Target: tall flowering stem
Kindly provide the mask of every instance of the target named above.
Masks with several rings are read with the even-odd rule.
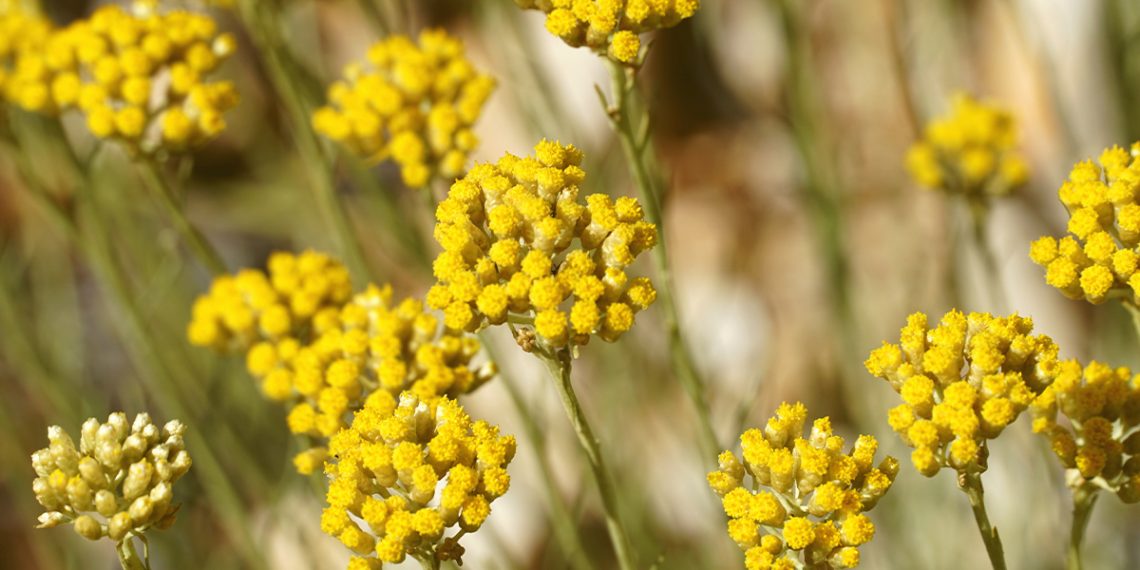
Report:
[[[161,170],[161,166],[153,158],[140,158],[138,165],[148,189],[155,199],[159,203],[174,226],[200,263],[215,276],[226,273],[226,266],[221,256],[195,225],[187,217],[172,188]]]
[[[607,58],[611,75],[613,102],[606,109],[612,125],[619,137],[635,183],[645,205],[646,218],[657,227],[661,238],[652,252],[658,275],[658,292],[664,312],[671,357],[678,377],[697,412],[700,425],[698,435],[703,454],[707,457],[713,456],[719,447],[711,422],[708,402],[704,392],[704,384],[690,351],[681,332],[671,270],[664,235],[660,174],[652,169],[646,156],[648,144],[647,128],[649,121],[647,107],[634,105],[637,92],[635,70]]]
[[[1073,518],[1067,555],[1067,569],[1072,570],[1081,570],[1083,566],[1080,551],[1091,514],[1098,496],[1096,488],[1087,483],[1073,491]]]
[[[569,350],[562,349],[552,353],[536,352],[555,381],[566,413],[574,428],[580,444],[587,456],[593,478],[599,490],[605,513],[607,530],[613,543],[619,566],[623,570],[631,570],[636,567],[628,536],[623,526],[618,512],[617,493],[613,477],[604,461],[598,440],[582,409],[571,380],[571,356]]]
[[[996,527],[993,526],[989,519],[984,500],[984,490],[980,473],[959,473],[959,486],[969,499],[974,517],[981,536],[985,545],[987,553],[994,570],[1006,570],[1003,547]]]

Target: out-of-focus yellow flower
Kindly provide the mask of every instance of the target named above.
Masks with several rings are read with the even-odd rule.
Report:
[[[46,102],[51,98],[46,86],[42,86],[39,92],[27,92],[17,87],[18,83],[12,80],[21,56],[35,50],[38,46],[42,46],[52,31],[51,22],[39,15],[25,11],[18,6],[0,6],[0,103],[7,101],[18,103],[25,99],[29,104],[35,104],[39,100]]]
[[[405,391],[426,402],[443,395],[453,397],[471,392],[493,377],[496,371],[493,362],[476,367],[472,363],[481,346],[474,337],[444,330],[438,318],[424,310],[423,301],[409,298],[393,306],[391,289],[371,286],[340,310],[337,326],[323,328],[309,343],[299,344],[295,338],[263,341],[253,345],[247,354],[247,368],[260,383],[266,396],[289,405],[288,426],[293,433],[308,436],[314,445],[294,458],[295,467],[302,473],[311,473],[327,457],[323,442],[338,430],[348,426],[354,414],[373,398],[392,399]]]
[[[1075,359],[1060,363],[1055,381],[1036,398],[1030,410],[1034,418],[1033,430],[1050,439],[1051,448],[1071,475],[1067,479],[1070,487],[1079,488],[1091,484],[1093,488],[1103,488],[1115,493],[1122,501],[1130,503],[1140,501],[1140,434],[1136,428],[1140,426],[1140,376],[1123,367],[1114,369],[1096,361],[1083,368]],[[1058,415],[1066,417],[1068,422],[1058,423]]]
[[[444,250],[432,265],[438,282],[427,294],[428,305],[443,311],[448,329],[473,331],[488,324],[502,324],[512,317],[533,325],[534,331],[550,348],[585,344],[593,334],[612,342],[632,327],[636,313],[651,305],[657,294],[647,278],[630,278],[625,271],[638,255],[656,245],[656,226],[643,220],[642,208],[636,199],[625,197],[614,200],[603,194],[588,195],[585,206],[579,202],[579,186],[586,173],[579,167],[582,157],[577,148],[543,140],[537,145],[535,157],[522,158],[508,154],[494,164],[477,164],[464,179],[457,181],[436,211],[435,237]]]
[[[344,265],[324,254],[307,250],[299,255],[278,251],[269,257],[268,272],[250,269],[216,279],[207,294],[201,296],[195,301],[187,333],[190,343],[230,351],[245,351],[257,341],[281,342],[289,339],[307,343],[307,338],[338,326],[339,310],[352,296],[350,273]]]
[[[850,453],[843,454],[844,438],[833,434],[828,418],[815,419],[809,437],[802,437],[807,411],[802,403],[783,403],[763,429],[750,429],[740,436],[742,456],[726,450],[719,457],[719,469],[708,474],[708,483],[721,498],[724,509],[729,518],[728,533],[745,553],[745,565],[748,570],[776,568],[851,568],[859,563],[859,546],[871,540],[876,528],[864,513],[872,509],[891,486],[899,468],[898,460],[887,455],[876,467],[873,463],[878,444],[873,436],[860,435]],[[745,483],[746,474],[753,479]]]
[[[1006,195],[1028,179],[1028,167],[1023,157],[1016,151],[1017,135],[1015,120],[1009,112],[996,106],[980,102],[965,94],[956,94],[950,114],[931,121],[925,128],[923,138],[909,149],[906,159],[907,168],[921,185],[978,200],[990,196]]]
[[[152,423],[148,414],[140,414],[129,424],[124,413],[118,412],[110,415],[104,424],[92,418],[83,423],[79,447],[59,425],[48,429],[49,446],[34,453],[31,459],[37,477],[32,484],[37,501],[48,511],[39,516],[40,529],[68,523],[84,538],[96,540],[105,536],[116,542],[140,535],[153,527],[164,529],[172,525],[179,506],[173,503],[173,485],[191,468],[191,459],[183,443],[184,425],[174,420],[160,427]]]
[[[429,30],[421,33],[417,43],[405,36],[397,35],[374,44],[368,52],[367,62],[351,64],[345,70],[344,79],[331,85],[328,91],[329,104],[313,113],[312,123],[316,131],[348,148],[355,154],[377,161],[391,159],[399,165],[405,185],[414,188],[426,187],[433,176],[452,179],[462,174],[469,154],[478,144],[472,129],[495,86],[493,79],[478,72],[466,58],[462,43],[442,30]]]
[[[423,561],[460,560],[464,549],[457,543],[461,535],[477,531],[490,514],[492,502],[508,491],[511,479],[506,469],[516,451],[515,437],[499,435],[499,428],[481,421],[473,421],[458,403],[445,397],[422,401],[408,391],[397,400],[386,391],[378,391],[356,416],[350,428],[339,431],[330,441],[330,453],[338,459],[325,467],[330,477],[326,508],[321,518],[321,530],[337,538],[357,555],[348,565],[349,570],[380,567],[384,563],[400,563],[409,555]],[[449,529],[457,527],[457,532],[448,536]]]
[[[870,373],[889,382],[905,402],[890,411],[888,419],[891,426],[913,450],[912,457],[916,469],[925,476],[934,476],[942,467],[950,467],[960,472],[979,473],[986,470],[987,441],[995,438],[1024,411],[1051,382],[1058,369],[1058,347],[1047,335],[1031,336],[1032,320],[1021,316],[995,317],[982,312],[965,315],[955,310],[945,314],[938,326],[928,330],[926,314],[913,313],[902,330],[899,344],[885,343],[871,353],[864,365]]]
[[[1068,234],[1059,240],[1048,236],[1035,240],[1030,249],[1030,259],[1046,269],[1046,282],[1071,299],[1083,299],[1097,304],[1112,296],[1118,296],[1127,302],[1140,303],[1140,275],[1137,271],[1140,255],[1140,202],[1137,198],[1137,190],[1140,185],[1140,143],[1135,143],[1130,152],[1118,147],[1107,149],[1101,154],[1098,162],[1084,161],[1074,166],[1067,181],[1059,188],[1059,198],[1069,212]]]
[[[182,11],[161,13],[141,7],[133,13],[113,4],[99,8],[88,18],[52,32],[18,51],[16,66],[7,81],[7,98],[26,110],[53,115],[75,108],[85,115],[88,128],[96,137],[118,139],[135,151],[180,150],[218,135],[225,127],[223,113],[236,105],[239,97],[232,82],[206,79],[235,51],[234,37],[217,31],[217,25],[209,16]]]
[[[569,45],[575,47],[587,46],[595,51],[623,64],[637,64],[641,46],[640,34],[674,26],[681,21],[694,15],[700,6],[700,0],[514,0],[521,8],[539,10],[546,14],[546,29]]]

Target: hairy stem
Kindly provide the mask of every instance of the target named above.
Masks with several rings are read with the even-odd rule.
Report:
[[[979,473],[960,473],[959,478],[959,486],[969,499],[976,523],[986,548],[986,550],[994,570],[1006,570],[1003,547],[997,529],[990,522],[984,501],[984,490]]]

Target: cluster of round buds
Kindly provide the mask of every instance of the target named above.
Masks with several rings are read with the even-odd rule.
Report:
[[[1115,369],[1096,361],[1083,368],[1076,360],[1060,362],[1054,382],[1035,400],[1031,410],[1034,418],[1033,429],[1050,439],[1052,449],[1070,473],[1069,484],[1075,488],[1089,484],[1115,492],[1122,501],[1130,503],[1140,501],[1140,420],[1140,375],[1135,376],[1125,367]],[[1058,423],[1058,414],[1068,419],[1067,425]]]
[[[674,26],[683,20],[693,16],[700,7],[700,0],[514,0],[521,8],[540,10],[546,14],[546,29],[572,47],[586,46],[623,64],[636,64],[641,47],[640,34]]]
[[[391,159],[399,165],[404,183],[411,188],[426,187],[433,175],[450,180],[462,174],[469,154],[478,144],[472,129],[495,86],[494,79],[478,72],[466,58],[461,41],[438,29],[421,32],[417,43],[402,35],[393,36],[373,45],[369,51],[367,64],[353,64],[346,67],[344,79],[331,85],[328,91],[329,105],[314,112],[312,122],[316,131],[348,148],[355,154],[377,161]]]
[[[876,468],[873,464],[878,442],[871,436],[861,434],[848,454],[843,453],[844,439],[833,434],[828,417],[815,420],[808,438],[803,437],[807,411],[802,403],[791,404],[783,403],[763,429],[750,429],[741,436],[742,457],[725,450],[719,457],[719,469],[708,474],[708,483],[722,499],[724,510],[729,517],[728,534],[745,552],[745,565],[750,570],[808,568],[851,568],[859,563],[859,546],[872,539],[875,527],[866,514],[890,488],[898,471],[898,460],[886,456]]]
[[[1076,164],[1058,192],[1060,200],[1069,212],[1068,235],[1059,240],[1046,236],[1035,241],[1030,248],[1030,257],[1036,263],[1046,268],[1046,282],[1070,298],[1100,303],[1114,292],[1133,302],[1140,302],[1140,249],[1140,202],[1136,193],[1140,185],[1140,142],[1133,145],[1131,152],[1115,147],[1106,150],[1100,155],[1099,162],[1086,161]]]
[[[657,294],[647,278],[630,278],[625,270],[639,254],[656,245],[656,227],[645,220],[638,200],[624,196],[615,200],[603,194],[588,195],[585,206],[579,203],[579,185],[586,174],[579,166],[583,155],[574,147],[543,140],[535,147],[536,157],[521,158],[508,154],[494,164],[479,164],[451,187],[448,197],[437,207],[435,237],[443,249],[432,266],[438,282],[427,294],[428,305],[444,311],[447,328],[473,331],[485,325],[505,323],[510,315],[528,322],[533,317],[534,332],[550,347],[586,344],[592,334],[612,342],[631,328],[636,313],[651,305]]]
[[[217,278],[207,294],[201,296],[195,301],[187,331],[190,342],[195,345],[230,351],[244,351],[259,340],[281,341],[290,338],[303,342],[321,331],[336,327],[339,310],[350,299],[352,292],[350,273],[344,265],[324,254],[309,250],[297,255],[286,252],[275,252],[268,260],[268,273],[250,269]]]
[[[515,437],[499,435],[499,429],[482,421],[473,422],[458,403],[445,397],[421,400],[408,391],[399,397],[399,404],[387,391],[377,391],[355,418],[351,427],[335,434],[329,448],[336,461],[325,465],[330,478],[326,507],[321,520],[322,531],[340,539],[356,555],[349,564],[349,570],[378,569],[386,562],[399,563],[409,555],[423,562],[453,560],[461,563],[460,536],[478,530],[490,513],[490,503],[507,491],[511,480],[506,468],[516,452]],[[457,532],[447,537],[449,528],[458,527]]]
[[[184,425],[177,421],[171,421],[161,428],[152,423],[148,414],[140,414],[129,424],[122,412],[110,414],[105,424],[91,417],[82,426],[79,448],[59,425],[48,428],[49,446],[34,453],[32,463],[37,476],[32,485],[37,501],[48,511],[39,516],[39,528],[49,528],[65,523],[71,524],[79,535],[92,540],[106,536],[117,542],[142,533],[152,527],[167,528],[173,523],[178,506],[172,503],[174,483],[191,467],[191,460],[183,441]]]
[[[496,372],[494,364],[489,362],[477,368],[471,362],[482,347],[474,337],[442,329],[438,318],[425,310],[422,301],[409,298],[393,306],[391,289],[371,286],[341,309],[337,326],[321,331],[310,343],[303,345],[292,337],[276,340],[264,340],[252,346],[247,355],[247,367],[270,399],[292,404],[287,419],[292,433],[308,436],[314,445],[295,457],[294,464],[300,473],[309,474],[321,465],[328,454],[322,442],[350,423],[352,415],[366,405],[366,401],[377,397],[391,398],[406,390],[425,402],[441,395],[453,397],[471,392],[489,380]]]
[[[24,11],[18,6],[6,8],[0,5],[0,102],[6,101],[17,102],[22,92],[15,87],[11,77],[21,54],[43,44],[52,30],[51,22],[37,14]]]
[[[927,187],[964,195],[974,200],[1007,194],[1028,180],[1028,168],[1022,156],[1016,152],[1017,136],[1015,120],[1009,112],[996,106],[980,102],[965,94],[954,96],[952,112],[947,116],[935,119],[926,126],[922,139],[909,148],[905,164],[918,183]]]
[[[8,81],[11,98],[26,110],[54,115],[75,107],[85,115],[88,128],[98,138],[122,140],[134,150],[150,153],[160,150],[178,150],[216,136],[226,127],[222,114],[236,105],[239,98],[232,82],[204,80],[235,50],[234,37],[218,33],[216,23],[209,16],[182,11],[159,13],[142,7],[131,13],[115,5],[102,6],[88,18],[49,33],[39,44],[20,51],[14,71]]]
[[[904,402],[890,411],[888,419],[891,426],[913,450],[912,457],[916,469],[925,476],[934,476],[942,467],[950,467],[960,472],[980,473],[986,469],[987,440],[995,438],[1024,411],[1049,384],[1057,370],[1057,345],[1046,335],[1031,336],[1032,320],[1018,316],[996,317],[982,313],[963,314],[955,310],[944,315],[939,325],[928,331],[926,314],[911,314],[901,332],[899,345],[886,343],[871,353],[864,365],[871,374],[888,381]]]

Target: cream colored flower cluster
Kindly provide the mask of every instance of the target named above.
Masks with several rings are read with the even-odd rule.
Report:
[[[110,415],[104,424],[92,418],[83,423],[79,447],[59,425],[48,429],[49,446],[32,454],[32,464],[37,476],[32,485],[36,499],[48,511],[40,516],[40,528],[69,523],[83,537],[96,540],[105,536],[117,542],[142,533],[153,527],[166,528],[172,524],[178,507],[173,501],[173,485],[191,468],[191,460],[183,441],[184,427],[179,421],[171,421],[161,427],[154,425],[147,414],[140,414],[129,424],[125,414],[118,412]]]

